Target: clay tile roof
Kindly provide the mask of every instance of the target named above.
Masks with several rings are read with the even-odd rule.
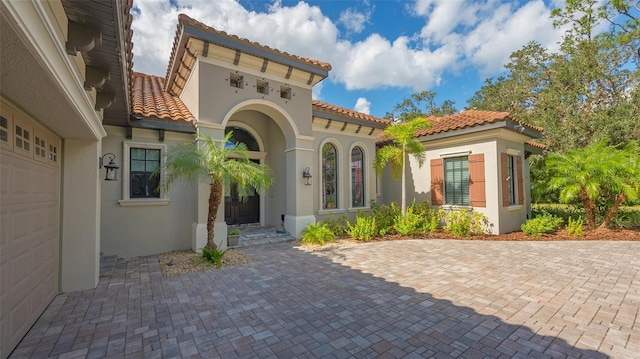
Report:
[[[177,121],[196,122],[195,118],[179,97],[171,95],[164,91],[164,78],[140,73],[134,72],[132,76],[133,80],[132,103],[132,115],[136,117],[154,118],[161,119],[169,119]]]
[[[416,135],[417,137],[476,126],[498,122],[498,121],[511,120],[520,124],[523,126],[539,132],[543,132],[542,128],[524,123],[511,118],[509,112],[500,112],[477,110],[468,110],[455,114],[442,117],[429,117],[428,119],[431,124],[431,128],[417,132]]]
[[[547,148],[547,146],[543,144],[537,142],[531,141],[524,142],[533,147],[538,148],[543,150]]]
[[[171,55],[170,58],[173,59],[176,54],[183,25],[185,24],[202,29],[204,31],[214,34],[223,36],[235,41],[241,42],[270,52],[312,65],[320,67],[328,71],[330,71],[332,67],[329,63],[316,60],[295,55],[251,41],[245,38],[241,38],[235,35],[219,30],[218,30],[192,18],[185,14],[179,14],[177,28]],[[167,79],[171,70],[171,60],[167,72]]]
[[[389,124],[390,120],[377,117],[345,108],[316,100],[312,100],[312,109],[316,111],[324,112],[329,113],[335,113],[340,115],[362,120],[374,122],[382,124]]]

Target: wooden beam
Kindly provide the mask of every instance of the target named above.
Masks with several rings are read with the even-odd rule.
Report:
[[[165,136],[165,131],[164,129],[160,129],[158,132],[159,138],[159,142],[164,142]]]
[[[203,50],[203,55],[204,57],[208,57],[209,46],[209,42],[208,41],[204,41]]]
[[[328,120],[327,125],[326,123],[325,129],[328,129],[330,126],[332,122],[332,120]]]
[[[341,132],[345,131],[346,128],[348,124],[345,122],[343,125],[342,129],[341,127]]]
[[[263,63],[261,70],[262,73],[266,72],[266,71],[269,61],[267,58],[264,58]]]
[[[241,53],[240,50],[236,50],[234,61],[234,65],[238,65],[240,60]]]
[[[290,66],[289,65],[287,73],[285,77],[286,79],[290,79],[292,72],[293,68],[294,67]]]
[[[308,82],[306,83],[309,85],[311,85],[314,79],[315,75],[315,74],[312,73],[309,78]]]

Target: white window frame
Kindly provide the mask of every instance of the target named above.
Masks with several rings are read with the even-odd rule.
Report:
[[[160,183],[163,183],[165,178],[164,168],[167,144],[152,143],[125,141],[123,144],[123,160],[121,177],[123,186],[122,191],[122,199],[117,202],[122,206],[157,206],[168,205],[170,201],[167,196],[165,191],[160,190],[160,196],[157,198],[130,198],[130,179],[131,177],[130,164],[131,148],[152,149],[160,149],[160,165],[161,169],[160,174]]]
[[[362,142],[357,142],[352,144],[347,155],[348,159],[349,183],[349,191],[348,195],[349,207],[349,211],[354,211],[366,209],[369,209],[370,196],[369,181],[369,175],[373,173],[375,176],[375,171],[367,165],[369,158],[367,147]],[[362,162],[362,169],[363,201],[363,207],[353,207],[352,198],[354,189],[353,189],[351,161],[351,153],[356,148],[360,148],[363,157]],[[376,191],[378,190],[376,182]]]

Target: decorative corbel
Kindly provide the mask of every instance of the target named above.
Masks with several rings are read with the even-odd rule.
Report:
[[[66,44],[66,50],[69,55],[75,56],[78,51],[83,52],[90,52],[97,44],[101,44],[102,33],[100,28],[86,24],[79,23],[72,21],[68,21],[68,38]]]
[[[111,92],[102,92],[100,91],[96,93],[96,100],[95,109],[96,111],[110,107],[115,101],[115,93]]]
[[[84,85],[84,89],[88,90],[92,88],[102,88],[105,82],[109,79],[110,75],[109,69],[107,68],[92,66],[86,66],[86,77]]]

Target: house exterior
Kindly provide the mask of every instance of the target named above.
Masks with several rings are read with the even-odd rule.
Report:
[[[233,141],[247,144],[252,161],[268,165],[273,171],[274,185],[263,193],[255,193],[245,202],[239,200],[233,188],[225,188],[225,203],[218,211],[215,226],[216,242],[225,248],[227,226],[250,223],[277,227],[281,225],[297,238],[308,224],[343,215],[354,218],[358,211],[367,211],[371,200],[387,203],[399,199],[398,183],[386,175],[376,178],[372,166],[378,140],[390,121],[312,99],[312,87],[329,76],[330,64],[289,54],[217,30],[181,14],[165,78],[132,72],[131,0],[91,2],[82,0],[22,1],[1,0],[0,175],[0,358],[5,358],[58,293],[95,288],[98,282],[101,254],[125,257],[154,254],[173,249],[202,248],[206,242],[206,222],[209,187],[205,182],[195,188],[179,184],[165,192],[155,190],[161,178],[151,174],[163,165],[164,154],[172,144],[191,141],[200,133],[222,141],[226,133],[233,130]],[[412,163],[408,170],[412,183],[409,198],[431,200],[435,206],[457,206],[482,211],[493,221],[495,234],[517,229],[524,220],[529,206],[527,156],[538,149],[525,141],[540,135],[541,129],[523,124],[503,113],[476,113],[431,120],[434,128],[418,135],[424,141],[430,165],[419,169]],[[446,178],[464,175],[464,157],[471,177],[467,198],[457,182],[453,188]],[[116,181],[106,181],[104,164],[113,160],[119,167]],[[485,182],[483,196],[479,195],[481,178]]]
[[[416,138],[424,144],[426,159],[425,165],[420,167],[415,159],[410,157],[406,171],[407,181],[407,199],[414,199],[418,202],[429,201],[434,208],[447,210],[454,209],[465,209],[480,212],[488,218],[490,225],[489,231],[494,234],[506,233],[520,230],[521,224],[531,217],[530,181],[528,158],[533,153],[541,153],[544,147],[529,139],[541,137],[543,129],[518,121],[505,112],[469,110],[449,116],[428,118],[432,128],[422,130],[416,134]],[[401,194],[400,183],[392,178],[388,171],[383,174],[383,186],[382,203],[400,202]],[[382,139],[379,144],[385,144],[386,140]]]

